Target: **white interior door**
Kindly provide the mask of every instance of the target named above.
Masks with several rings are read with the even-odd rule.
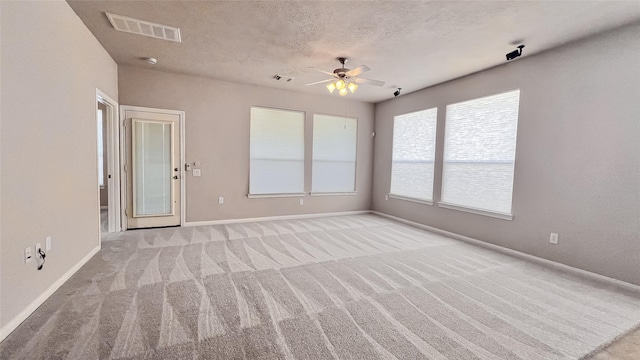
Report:
[[[181,225],[181,181],[182,181],[180,132],[181,126],[181,116],[173,111],[164,112],[154,109],[135,108],[124,110],[125,117],[127,165],[125,167],[127,182],[127,207],[126,212],[128,229],[171,226]]]

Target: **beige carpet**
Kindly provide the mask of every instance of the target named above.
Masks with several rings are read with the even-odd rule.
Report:
[[[109,232],[108,227],[109,229],[108,209],[101,209],[100,212],[100,217],[101,233],[103,236],[107,234]]]
[[[107,236],[99,253],[0,345],[2,359],[449,359],[512,359],[517,360],[578,359],[640,324],[640,294],[557,271],[372,215],[340,217],[136,231]]]

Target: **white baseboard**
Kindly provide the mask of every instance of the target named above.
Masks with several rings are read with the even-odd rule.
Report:
[[[2,341],[10,334],[56,291],[62,285],[82,267],[86,263],[101,249],[101,245],[99,245],[93,249],[84,257],[64,274],[23,310],[4,326],[0,330],[0,341]]]
[[[602,275],[546,259],[522,252],[469,237],[426,225],[376,211],[371,211],[371,213],[377,215],[442,235],[486,248],[509,255],[551,267],[567,271],[596,280],[610,283],[623,288],[634,291],[640,291],[640,286],[620,280],[612,278]]]
[[[275,216],[251,218],[230,219],[224,220],[203,221],[193,222],[187,222],[181,225],[184,227],[203,226],[211,225],[230,224],[238,223],[257,222],[265,221],[286,220],[302,219],[324,217],[353,215],[368,214],[372,212],[369,210],[362,210],[358,211],[337,212],[327,213],[302,214],[294,215],[289,215]]]

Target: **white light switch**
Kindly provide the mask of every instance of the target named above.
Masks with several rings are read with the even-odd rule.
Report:
[[[45,247],[46,251],[52,250],[51,249],[52,246],[51,241],[52,240],[51,236],[47,236],[45,240]]]
[[[201,169],[194,169],[192,170],[192,174],[194,177],[198,177],[201,176]]]
[[[224,196],[223,198],[222,196],[218,198],[218,204],[224,204]]]

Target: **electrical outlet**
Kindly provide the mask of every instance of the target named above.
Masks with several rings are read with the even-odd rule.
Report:
[[[220,196],[218,199],[218,204],[224,204],[224,197]]]
[[[299,199],[299,205],[303,205],[304,203],[304,199]]]
[[[51,236],[47,236],[45,240],[45,247],[46,251],[47,251],[51,250],[52,244],[52,238]]]
[[[192,172],[192,176],[197,177],[201,176],[201,169],[193,169]]]
[[[559,235],[556,233],[552,233],[550,234],[550,238],[549,240],[551,244],[557,245],[559,241]]]
[[[26,264],[32,261],[33,257],[32,255],[32,251],[31,247],[28,247],[24,249],[25,263]]]

